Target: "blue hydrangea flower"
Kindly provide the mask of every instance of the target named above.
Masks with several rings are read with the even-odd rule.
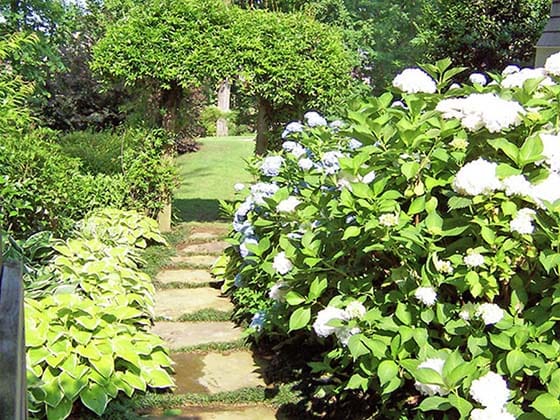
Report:
[[[266,320],[266,313],[263,311],[259,311],[254,314],[254,315],[250,324],[249,323],[249,328],[253,328],[257,331],[261,331],[264,324]]]
[[[284,159],[280,156],[270,156],[265,158],[261,164],[261,170],[264,175],[272,177],[274,176],[278,176],[283,163],[284,163]]]
[[[283,139],[293,133],[301,133],[303,130],[303,126],[300,122],[294,121],[295,122],[290,122],[286,127],[281,136]]]

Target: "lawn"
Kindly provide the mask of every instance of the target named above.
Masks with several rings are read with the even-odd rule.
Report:
[[[238,137],[204,138],[200,140],[201,146],[199,152],[186,154],[178,157],[176,162],[180,181],[179,187],[175,194],[173,205],[175,217],[182,221],[188,222],[195,221],[211,221],[219,219],[219,200],[231,200],[236,195],[233,186],[237,183],[247,183],[252,181],[252,176],[245,171],[245,160],[254,154],[254,142],[252,137]]]

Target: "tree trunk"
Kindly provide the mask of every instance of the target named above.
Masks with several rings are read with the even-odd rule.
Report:
[[[179,109],[182,97],[182,88],[176,83],[172,81],[170,89],[162,91],[161,102],[162,107],[165,111],[162,121],[162,128],[171,133],[178,133],[180,130],[178,118],[179,114]]]
[[[231,87],[227,78],[221,84],[218,90],[218,108],[221,113],[227,113],[230,111],[230,107]],[[219,137],[228,135],[228,129],[227,118],[221,116],[217,121],[216,131],[216,135]]]
[[[270,117],[272,109],[269,102],[264,99],[259,97],[257,101],[257,120],[256,155],[264,155],[268,148],[270,128]]]

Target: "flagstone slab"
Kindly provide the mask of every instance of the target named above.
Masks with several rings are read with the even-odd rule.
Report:
[[[199,266],[207,267],[209,268],[213,266],[217,259],[217,256],[213,255],[179,255],[171,258],[171,263],[175,265],[182,265],[180,264]]]
[[[168,269],[158,273],[156,277],[156,281],[165,284],[179,283],[186,284],[208,283],[216,280],[212,276],[207,270],[187,269]]]
[[[191,233],[187,238],[191,241],[213,241],[221,239],[223,236],[222,234],[218,234],[210,232],[206,232],[202,231],[201,232],[197,232]]]
[[[171,417],[161,415],[162,410],[156,411],[161,416],[151,416],[147,418],[150,420],[235,420],[277,420],[278,418],[276,413],[277,409],[273,407],[262,406],[258,406],[203,407],[183,407],[177,410],[175,410],[181,413]]]
[[[241,339],[242,335],[242,329],[237,327],[231,322],[156,322],[151,331],[165,340],[171,350],[175,350],[185,347],[213,343],[231,342]]]
[[[234,391],[245,387],[267,387],[260,373],[261,369],[250,352],[242,351],[227,353],[209,353],[205,354],[195,353],[175,353],[171,355],[174,363],[176,387],[175,393],[197,393],[214,394],[220,392]]]
[[[216,241],[214,242],[209,242],[197,244],[190,244],[183,247],[178,250],[182,254],[206,254],[219,255],[230,245],[224,241]]]
[[[221,296],[221,292],[216,289],[208,287],[200,288],[156,290],[155,303],[155,312],[156,316],[166,318],[172,320],[176,319],[182,315],[196,312],[202,309],[214,309],[224,311],[229,311],[233,310],[233,304],[226,298]]]

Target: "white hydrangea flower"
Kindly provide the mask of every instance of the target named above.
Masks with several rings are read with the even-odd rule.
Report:
[[[457,173],[453,182],[453,188],[458,194],[475,196],[481,194],[489,194],[494,191],[500,189],[502,185],[496,174],[497,164],[492,162],[489,162],[482,158],[480,158],[464,165]]]
[[[252,253],[247,247],[248,244],[254,245],[258,245],[258,242],[256,238],[252,237],[248,237],[247,239],[246,237],[239,247],[240,249],[240,254],[242,258],[245,258],[251,255],[253,255]]]
[[[251,186],[251,195],[255,204],[261,205],[265,204],[264,199],[273,196],[279,189],[278,185],[271,183],[265,183],[261,182]]]
[[[370,172],[366,174],[363,176],[359,176],[359,179],[362,183],[369,184],[374,181],[376,176],[375,171],[370,171]]]
[[[265,176],[269,176],[271,177],[279,175],[282,166],[285,160],[280,156],[267,156],[262,162],[260,167],[261,171]]]
[[[535,79],[544,78],[540,83],[541,86],[549,86],[555,84],[546,74],[543,68],[525,68],[509,75],[502,80],[501,85],[505,88],[522,87],[526,80]]]
[[[329,122],[329,127],[334,130],[336,131],[343,127],[344,126],[344,122],[340,120],[335,120],[330,123]]]
[[[420,287],[416,289],[414,297],[427,306],[432,306],[436,303],[437,299],[437,294],[435,290],[431,287]]]
[[[471,411],[470,418],[472,420],[515,420],[515,416],[507,412],[505,408],[487,407],[488,408],[480,409],[476,408]]]
[[[326,174],[333,174],[337,172],[340,168],[339,161],[338,159],[344,155],[339,151],[329,151],[324,154],[321,161]]]
[[[459,119],[464,127],[471,131],[475,131],[481,128],[485,127],[489,132],[496,133],[520,124],[525,111],[521,105],[514,101],[505,100],[492,93],[487,93],[483,94],[472,94],[464,98],[451,98],[440,101],[435,109],[443,114],[443,118],[448,119],[454,118]]]
[[[452,274],[454,270],[452,265],[450,261],[446,260],[441,260],[436,256],[434,259],[434,265],[437,271],[444,274]]]
[[[438,385],[434,384],[426,384],[416,381],[414,385],[416,389],[424,395],[429,396],[433,396],[437,394],[443,396],[447,395],[450,391]],[[435,371],[441,375],[443,371],[443,367],[445,363],[445,360],[438,358],[430,358],[423,362],[418,365],[418,368],[424,368],[431,369]]]
[[[282,147],[285,151],[290,152],[298,143],[294,141],[288,140],[289,141],[285,141],[282,143]]]
[[[453,90],[460,89],[461,87],[458,83],[455,83],[451,84],[448,90],[450,91]]]
[[[302,132],[304,127],[303,126],[300,122],[294,121],[295,122],[290,122],[286,127],[281,136],[284,140],[287,136],[293,133],[300,133]]]
[[[308,170],[312,168],[313,168],[314,164],[312,160],[308,158],[303,158],[298,161],[298,166],[303,170]]]
[[[516,215],[510,222],[510,232],[517,232],[521,234],[533,234],[534,230],[533,220],[536,213],[534,210],[527,208],[523,208],[518,211]]]
[[[317,317],[313,325],[313,328],[316,334],[320,337],[326,338],[332,334],[334,334],[339,327],[327,325],[329,322],[336,319],[345,321],[347,319],[347,315],[345,311],[341,309],[329,306],[318,312]]]
[[[301,202],[298,198],[291,196],[286,199],[281,201],[277,206],[277,211],[280,212],[287,213],[291,213],[295,211],[295,209]]]
[[[401,101],[394,101],[391,105],[392,108],[401,108],[406,110],[407,108],[405,104]]]
[[[464,263],[469,267],[473,268],[481,266],[484,264],[484,256],[479,253],[469,250],[468,252],[467,250],[467,254],[463,259]]]
[[[483,86],[485,86],[487,83],[487,79],[485,75],[481,73],[472,73],[469,77],[469,81],[473,84],[477,84]]]
[[[506,404],[510,396],[510,391],[505,380],[497,373],[490,371],[485,375],[473,381],[470,388],[470,394],[473,398],[476,401],[485,407],[502,409]]]
[[[520,69],[518,66],[514,65],[509,65],[505,67],[505,68],[502,72],[502,76],[504,76],[504,77],[509,75],[514,74],[520,71]]]
[[[284,275],[288,273],[293,267],[293,265],[290,260],[286,257],[285,252],[280,252],[275,256],[273,261],[273,265],[272,265],[276,272],[277,272],[282,275]]]
[[[360,318],[361,318],[365,315],[367,311],[363,304],[361,302],[357,301],[352,301],[346,306],[345,311],[345,312],[347,319]]]
[[[544,201],[552,203],[560,199],[560,174],[552,172],[545,180],[533,186],[530,196],[542,207]]]
[[[506,195],[510,196],[514,195],[525,196],[531,196],[532,187],[531,183],[528,181],[524,175],[514,175],[505,178],[502,182],[502,185],[505,191]]]
[[[498,305],[491,303],[483,303],[477,308],[476,315],[481,318],[486,325],[491,325],[497,323],[502,320],[504,316],[504,312]]]
[[[434,80],[426,73],[422,70],[417,68],[408,68],[396,76],[392,82],[393,86],[407,93],[435,93],[437,89],[437,86]]]
[[[362,147],[363,145],[361,142],[353,138],[348,141],[348,146],[350,150],[355,150]]]
[[[308,126],[311,127],[325,126],[328,124],[327,123],[326,119],[316,112],[312,111],[311,111],[304,114],[304,118]]]
[[[285,297],[288,292],[288,285],[286,282],[280,281],[273,285],[269,290],[268,297],[278,302],[283,302],[285,301]]]
[[[548,57],[545,63],[545,69],[548,73],[553,75],[556,76],[560,76],[560,53],[556,53]]]
[[[388,227],[390,227],[398,225],[399,221],[399,214],[393,213],[384,213],[386,214],[382,214],[379,218],[379,221],[380,225]]]
[[[540,134],[540,138],[543,144],[543,150],[542,154],[545,158],[545,161],[548,165],[551,171],[556,172],[560,172],[560,135],[544,134]]]

